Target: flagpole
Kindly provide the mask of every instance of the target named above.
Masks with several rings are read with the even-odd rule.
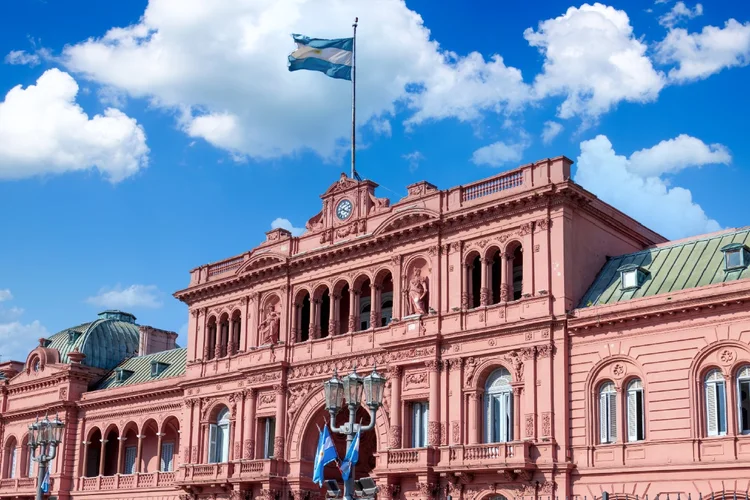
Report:
[[[358,23],[358,17],[356,17],[353,26],[352,63],[352,119],[351,142],[351,178],[354,179],[356,172],[356,150],[355,137],[356,127],[355,123],[356,117],[356,34]]]

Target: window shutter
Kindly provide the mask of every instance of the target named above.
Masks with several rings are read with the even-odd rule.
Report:
[[[274,453],[275,429],[275,418],[270,418],[270,416],[267,420],[268,424],[268,433],[267,437],[268,443],[267,442],[268,452],[268,458],[272,457]]]
[[[217,463],[217,442],[218,426],[215,424],[210,424],[209,429],[209,463]]]
[[[135,446],[126,447],[125,454],[125,474],[133,474],[135,471],[135,465],[137,449]]]
[[[718,435],[718,423],[717,404],[716,383],[707,383],[705,387],[706,393],[706,406],[707,428],[707,432],[708,436],[714,436]]]
[[[637,390],[629,390],[627,396],[627,423],[628,441],[632,442],[638,440],[638,420],[639,418],[637,404]]]
[[[173,469],[173,465],[174,443],[168,442],[170,443],[163,443],[162,448],[160,470],[163,472],[171,472]]]
[[[484,407],[485,429],[485,443],[493,443],[493,434],[495,427],[497,418],[496,417],[493,410],[494,404],[493,397],[489,394],[484,394]]]
[[[422,427],[420,435],[421,439],[421,443],[420,446],[423,447],[427,445],[427,434],[429,415],[429,403],[422,403]]]
[[[600,436],[600,443],[605,444],[609,442],[608,435],[609,421],[607,417],[607,394],[601,393],[600,395],[599,408],[600,426],[599,424]]]
[[[617,431],[617,393],[608,393],[608,406],[609,428],[609,436],[611,442],[616,442],[618,434]]]
[[[10,468],[8,477],[11,478],[16,478],[15,474],[17,462],[17,447],[14,447],[11,451],[10,463],[9,466]]]

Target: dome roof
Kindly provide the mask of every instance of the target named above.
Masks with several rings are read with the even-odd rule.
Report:
[[[135,316],[121,311],[108,310],[100,313],[97,320],[63,330],[49,337],[46,347],[58,349],[60,356],[60,360],[64,363],[70,363],[68,354],[76,349],[87,356],[82,360],[83,365],[109,370],[113,369],[125,359],[138,353],[140,334],[139,327],[135,322]]]

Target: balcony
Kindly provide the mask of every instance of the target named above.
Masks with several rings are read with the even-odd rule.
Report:
[[[35,495],[36,489],[36,477],[31,477],[29,478],[1,479],[0,482],[0,498],[7,497],[13,497],[31,495]],[[50,490],[54,489],[54,478],[50,478]]]
[[[175,483],[175,472],[152,472],[153,473],[118,474],[111,476],[82,477],[78,478],[77,491],[83,491],[124,490],[167,487],[172,487]]]
[[[406,449],[391,449],[387,450],[385,467],[391,472],[408,472],[416,470],[423,470],[430,466],[435,465],[435,459],[438,458],[438,450],[431,448],[410,448]]]
[[[439,468],[469,470],[496,470],[510,468],[526,468],[530,463],[530,443],[526,441],[515,441],[506,443],[495,443],[441,447]]]
[[[279,475],[283,472],[282,465],[279,461],[271,459],[264,459],[260,460],[242,461],[236,462],[208,464],[185,464],[180,467],[177,483],[184,485],[206,484],[207,483],[216,484],[245,481],[252,481]]]
[[[269,459],[264,459],[262,460],[244,461],[237,464],[234,469],[234,478],[242,480],[255,480],[272,476],[280,475],[281,471],[281,465],[277,460]]]

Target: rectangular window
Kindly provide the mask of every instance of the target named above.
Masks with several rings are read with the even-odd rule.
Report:
[[[219,462],[218,450],[217,445],[217,441],[220,439],[218,434],[219,432],[218,425],[214,424],[210,424],[209,429],[209,450],[208,463],[215,463]]]
[[[628,391],[628,398],[627,402],[628,406],[628,441],[630,442],[641,441],[645,439],[645,417],[643,397],[643,391],[639,389]]]
[[[717,381],[707,383],[705,388],[706,392],[706,400],[707,432],[708,436],[717,436],[726,435],[726,396],[724,382]]]
[[[725,268],[728,269],[742,267],[741,250],[730,250],[725,252]]]
[[[617,440],[617,411],[616,392],[601,392],[600,397],[599,411],[600,413],[600,444],[606,444],[615,443]]]
[[[486,443],[507,442],[512,441],[512,400],[510,391],[494,394],[485,395]]]
[[[427,446],[427,433],[429,414],[429,402],[416,402],[412,404],[412,448],[419,448]]]
[[[750,434],[750,380],[741,380],[738,385],[738,392],[739,410],[738,417],[740,429],[739,430],[741,434]]]
[[[275,418],[270,417],[264,419],[264,446],[263,455],[264,459],[268,459],[273,458],[274,449],[275,433]]]
[[[162,443],[161,457],[160,472],[169,472],[173,471],[173,463],[174,447],[174,443],[170,442]]]
[[[624,271],[622,274],[622,288],[626,289],[629,288],[633,288],[638,286],[637,272],[635,269],[631,271]]]
[[[129,446],[125,448],[125,461],[124,474],[135,474],[135,466],[137,450],[137,446]]]

